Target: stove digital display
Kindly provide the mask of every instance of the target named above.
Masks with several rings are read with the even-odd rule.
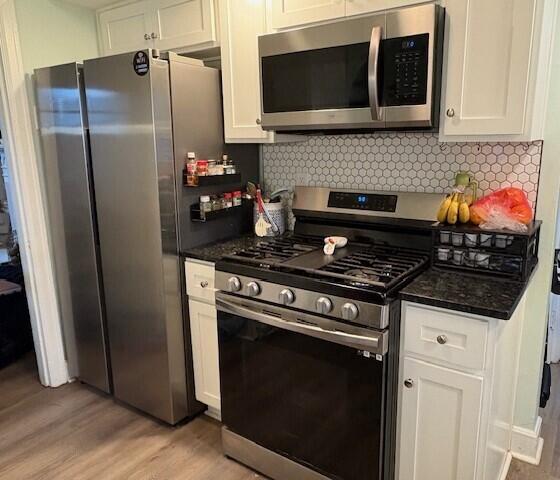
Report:
[[[395,212],[398,198],[396,195],[372,194],[348,192],[341,192],[333,191],[329,193],[328,207],[337,208],[363,210],[386,212]]]

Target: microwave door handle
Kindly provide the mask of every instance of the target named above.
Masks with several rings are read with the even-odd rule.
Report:
[[[317,326],[287,320],[270,315],[223,299],[216,295],[216,306],[219,311],[235,315],[266,324],[270,326],[310,336],[324,340],[355,348],[369,351],[373,353],[385,354],[385,343],[381,332],[375,334],[369,337],[337,331],[325,330]]]
[[[368,89],[372,119],[373,120],[381,120],[381,111],[379,95],[379,73],[380,67],[379,63],[382,33],[382,27],[373,27],[372,30],[369,50],[368,63]]]

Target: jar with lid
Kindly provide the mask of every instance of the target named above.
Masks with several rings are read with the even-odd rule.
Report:
[[[223,194],[224,200],[224,202],[225,208],[229,208],[233,207],[233,196],[231,192],[227,192]]]
[[[232,191],[232,196],[233,206],[240,206],[242,203],[242,195],[241,191],[234,191],[233,193]]]
[[[191,186],[197,186],[198,182],[197,167],[196,156],[194,152],[188,152],[185,163],[186,163],[185,167],[186,171],[186,185]]]
[[[208,169],[208,174],[209,176],[222,175],[224,174],[224,170],[223,165],[215,160],[211,159],[213,160],[209,160]]]
[[[214,194],[211,198],[212,210],[215,211],[220,210],[224,207],[222,207],[222,203],[219,197],[215,195]]]
[[[224,154],[222,158],[223,162],[224,174],[235,174],[236,172],[236,168],[228,158],[228,155]]]
[[[200,176],[207,176],[208,174],[208,160],[199,160],[196,162],[197,168],[197,175]]]
[[[206,215],[213,210],[212,209],[212,208],[210,196],[206,195],[200,197],[200,215],[202,220],[206,219]]]

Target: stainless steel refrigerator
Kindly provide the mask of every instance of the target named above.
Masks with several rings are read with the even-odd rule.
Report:
[[[195,400],[189,327],[185,307],[182,267],[180,215],[183,198],[181,173],[185,154],[192,150],[204,158],[220,158],[224,146],[223,139],[219,71],[202,65],[200,61],[169,54],[160,59],[152,49],[85,61],[83,65],[72,64],[36,70],[35,80],[51,233],[68,360],[72,371],[78,378],[105,391],[111,391],[116,398],[153,416],[172,424],[205,408]]]

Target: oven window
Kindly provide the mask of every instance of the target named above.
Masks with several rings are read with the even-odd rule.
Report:
[[[284,330],[223,312],[218,312],[222,415],[223,423],[234,432],[268,449],[284,455],[317,470],[330,478],[342,478],[346,480],[379,480],[381,476],[383,447],[383,422],[385,362],[365,357],[352,348]]]
[[[300,111],[330,109],[361,108],[369,106],[368,85],[368,64],[369,42],[272,56],[262,58],[263,109],[265,113]]]

